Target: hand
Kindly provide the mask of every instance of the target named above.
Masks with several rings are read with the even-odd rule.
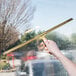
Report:
[[[60,51],[57,45],[54,41],[50,40],[48,40],[45,38],[43,38],[44,44],[45,42],[46,48],[49,50],[47,51],[51,53],[56,56],[58,55],[56,54],[60,54]]]
[[[45,47],[45,45],[42,41],[37,47],[38,47],[38,51],[43,51]]]

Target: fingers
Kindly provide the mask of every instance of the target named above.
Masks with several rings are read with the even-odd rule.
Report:
[[[40,44],[40,46],[46,47],[45,46],[45,45],[42,41]]]
[[[47,45],[49,42],[46,38],[43,38],[44,43]]]
[[[49,44],[49,40],[48,40],[45,38],[43,38],[43,40],[47,47],[47,44]],[[46,46],[45,49],[49,54],[52,54],[48,49]]]
[[[43,38],[43,39],[45,46],[45,50],[48,51],[47,44],[50,42],[45,38]]]

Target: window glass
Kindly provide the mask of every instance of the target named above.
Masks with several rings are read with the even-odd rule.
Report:
[[[47,62],[43,63],[45,62],[41,63],[34,63],[33,66],[33,76],[68,76],[67,72],[66,71],[62,65],[59,61],[53,61],[52,59],[52,62]]]

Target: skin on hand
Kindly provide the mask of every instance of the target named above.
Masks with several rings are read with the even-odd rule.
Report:
[[[47,49],[48,47],[48,51],[52,53],[60,62],[61,60],[61,64],[62,63],[64,67],[67,71],[69,75],[70,76],[76,76],[76,64],[74,63],[62,54],[59,49],[57,45],[54,41],[50,40],[48,40],[45,38],[43,38],[43,40],[46,46]]]
[[[61,54],[61,53],[57,45],[54,41],[50,40],[45,39],[47,38],[43,38],[44,44],[46,45],[45,49],[46,48],[49,50],[47,51],[53,54],[53,55],[57,57],[58,56],[60,56],[57,54]]]

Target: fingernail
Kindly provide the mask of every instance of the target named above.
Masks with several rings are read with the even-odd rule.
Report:
[[[49,41],[48,40],[44,40],[45,43],[49,43]]]

